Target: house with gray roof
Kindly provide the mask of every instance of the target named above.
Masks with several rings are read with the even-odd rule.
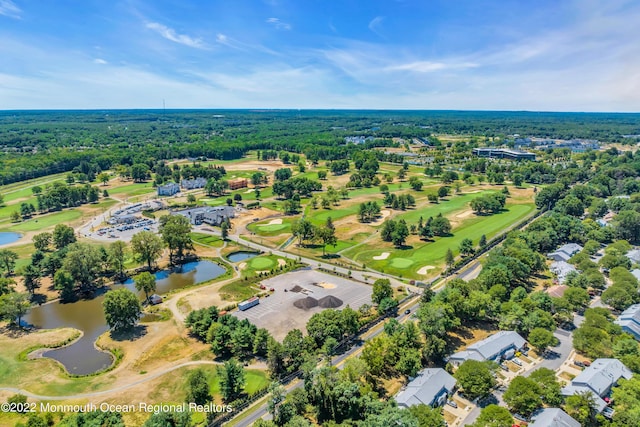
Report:
[[[627,252],[625,256],[633,263],[640,264],[640,250],[636,249],[634,249]]]
[[[558,261],[551,263],[550,268],[549,266],[550,271],[556,275],[558,283],[562,284],[565,282],[568,275],[573,272],[577,272],[577,269],[572,265],[564,261]]]
[[[204,223],[210,225],[219,226],[226,218],[235,218],[235,208],[231,206],[219,206],[215,207],[200,207],[194,208],[171,212],[172,215],[181,215],[187,217],[193,225],[200,225]]]
[[[601,412],[608,405],[603,398],[608,396],[620,378],[630,379],[633,373],[621,362],[617,359],[602,358],[596,360],[576,377],[572,381],[570,384],[562,389],[562,395],[569,396],[586,392],[592,394],[598,412]]]
[[[158,196],[172,196],[176,194],[180,191],[180,186],[176,183],[168,183],[164,185],[162,185],[157,187],[157,192]]]
[[[455,378],[441,368],[428,368],[421,371],[407,386],[402,389],[396,397],[398,406],[407,408],[414,405],[425,404],[434,407],[441,406],[445,404],[448,398],[454,391],[456,384]]]
[[[548,254],[547,253],[547,257],[552,259],[555,261],[567,261],[575,254],[582,251],[583,247],[581,245],[574,243],[570,243],[564,245],[560,247],[555,251]]]
[[[635,269],[631,271],[631,273],[640,283],[640,269]]]
[[[580,423],[573,418],[560,408],[544,408],[532,417],[532,423],[529,424],[529,427],[581,427]]]
[[[500,331],[490,336],[485,339],[468,346],[466,350],[452,354],[447,360],[450,363],[457,366],[468,360],[474,360],[483,361],[487,360],[496,361],[500,359],[509,359],[518,351],[525,347],[526,341],[519,334],[514,331]]]
[[[634,336],[635,339],[640,341],[640,304],[634,304],[621,313],[621,315],[613,322],[621,326],[622,330]]]

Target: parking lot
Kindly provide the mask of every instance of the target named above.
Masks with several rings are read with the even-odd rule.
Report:
[[[265,328],[278,340],[282,340],[290,330],[297,328],[306,333],[306,323],[312,315],[326,309],[320,306],[305,308],[298,308],[293,303],[299,300],[310,299],[321,301],[325,301],[329,298],[335,303],[336,299],[341,300],[342,304],[336,309],[342,309],[348,305],[352,308],[357,310],[362,305],[372,303],[371,298],[372,288],[367,285],[343,278],[309,269],[292,272],[262,281],[263,286],[276,290],[268,297],[260,299],[260,304],[245,311],[236,311],[231,314],[241,319],[247,319],[259,327]]]
[[[136,221],[129,224],[120,224],[101,228],[93,232],[87,233],[87,237],[89,237],[97,240],[110,241],[121,240],[126,241],[130,241],[133,235],[141,231],[149,231],[158,232],[158,222],[154,220],[146,218],[137,218]]]

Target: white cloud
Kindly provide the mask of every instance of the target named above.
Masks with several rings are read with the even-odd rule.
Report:
[[[155,31],[163,37],[173,42],[194,48],[202,49],[206,48],[205,43],[199,38],[193,38],[190,36],[183,34],[178,34],[175,30],[164,25],[159,23],[154,22],[146,23],[146,28],[150,29]]]
[[[272,17],[264,21],[272,25],[278,30],[291,30],[291,25],[280,20],[279,18]]]
[[[420,73],[427,73],[445,70],[457,69],[474,68],[478,66],[478,64],[469,62],[461,63],[450,63],[426,61],[417,61],[408,63],[390,66],[386,70],[393,71],[408,71]]]
[[[107,61],[101,58],[97,58],[92,61],[96,64],[104,65],[109,63]]]
[[[382,35],[379,30],[384,19],[384,17],[382,16],[377,16],[371,20],[368,25],[369,30],[381,37],[382,37]]]
[[[21,9],[16,6],[11,0],[0,0],[0,15],[1,15],[16,19],[21,19],[21,13],[22,13]]]

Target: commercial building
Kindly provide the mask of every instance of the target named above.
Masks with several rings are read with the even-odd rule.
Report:
[[[514,331],[500,331],[483,340],[469,346],[463,351],[452,354],[447,360],[450,363],[457,366],[468,360],[486,361],[484,360],[498,361],[501,359],[509,359],[513,357],[516,351],[523,349],[526,345],[526,341],[519,334]]]
[[[172,196],[176,194],[180,191],[180,186],[176,183],[170,183],[160,186],[157,187],[157,192],[158,196]]]
[[[202,177],[198,177],[194,179],[183,179],[181,182],[181,187],[184,189],[189,190],[193,189],[204,188],[205,187],[207,183],[207,179]]]
[[[200,225],[204,223],[210,225],[219,226],[222,222],[228,218],[235,218],[235,208],[230,206],[219,206],[217,207],[201,207],[177,211],[170,213],[173,215],[182,215],[188,218],[193,225]]]
[[[248,185],[248,180],[245,178],[237,178],[228,181],[230,191],[231,190],[236,190],[242,188],[246,188]]]
[[[404,388],[399,393],[396,397],[398,406],[407,408],[414,405],[424,404],[435,407],[444,405],[449,396],[453,394],[456,384],[455,378],[441,368],[429,368],[423,370]]]
[[[536,157],[534,153],[502,148],[474,148],[472,151],[473,155],[480,157],[500,159],[521,160],[528,160],[535,161]]]
[[[621,326],[622,330],[634,336],[636,340],[640,340],[640,304],[634,304],[625,310],[625,311],[613,322]]]
[[[570,384],[561,390],[564,396],[570,396],[579,393],[588,393],[592,394],[597,411],[600,412],[608,405],[604,398],[608,397],[612,389],[617,383],[620,378],[631,379],[632,373],[623,363],[616,359],[603,359],[597,359],[588,367],[572,380]]]

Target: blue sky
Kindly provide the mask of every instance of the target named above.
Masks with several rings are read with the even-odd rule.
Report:
[[[164,99],[167,108],[330,108],[579,111],[640,111],[640,0],[271,0],[73,0],[0,0],[0,109],[64,109],[161,108]]]

